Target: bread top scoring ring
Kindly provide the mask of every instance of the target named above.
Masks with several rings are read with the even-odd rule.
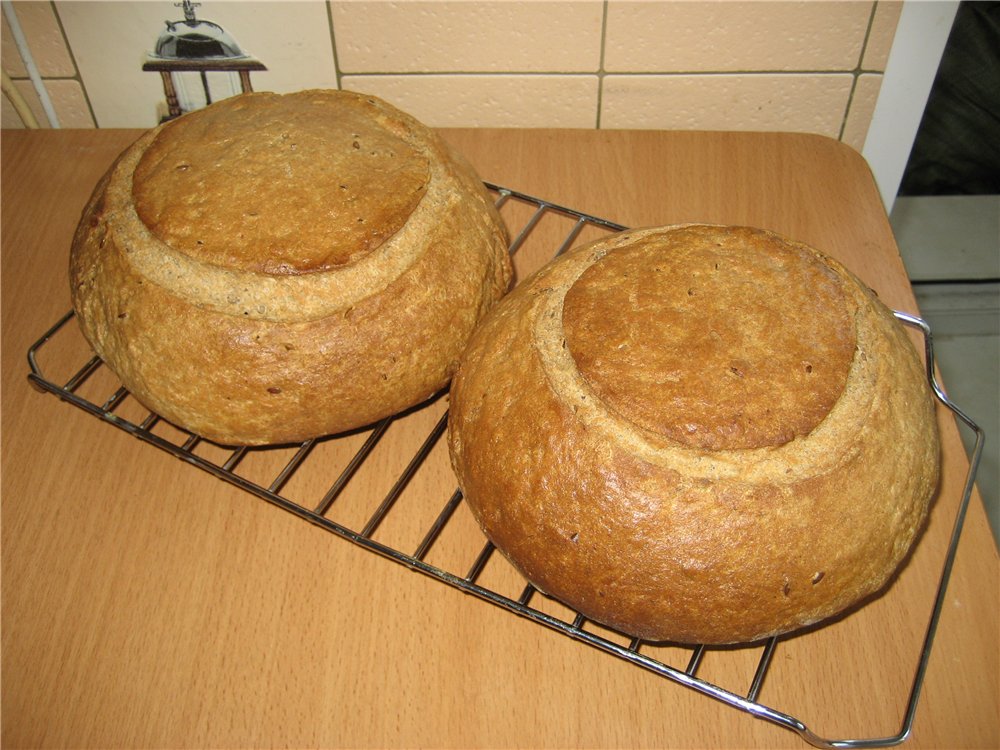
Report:
[[[446,167],[452,157],[431,159],[441,148],[421,125],[378,99],[348,92],[317,90],[288,95],[253,93],[222,101],[148,132],[123,154],[110,178],[103,204],[117,208],[105,217],[109,228],[130,251],[130,263],[143,277],[203,308],[241,315],[251,320],[302,321],[317,320],[381,291],[410,267],[423,244],[418,239],[434,221],[433,213],[462,194]],[[315,155],[340,150],[333,164]],[[234,186],[251,191],[239,194]]]
[[[839,280],[829,267],[785,245],[768,254],[755,254],[747,232],[710,233],[703,227],[691,227],[632,241],[589,265],[566,292],[561,315],[568,351],[587,386],[610,409],[639,427],[691,447],[727,450],[777,446],[810,432],[823,420],[843,390],[854,354],[855,335]],[[791,288],[810,289],[808,296],[770,294],[772,278],[781,278]]]
[[[894,316],[848,270],[808,246],[751,228],[686,225],[625,232],[570,251],[518,286],[488,315],[474,335],[452,384],[449,439],[452,461],[469,506],[488,537],[535,586],[594,620],[645,639],[709,643],[747,642],[798,628],[832,616],[881,589],[901,563],[921,528],[936,486],[939,454],[934,408],[920,359]]]
[[[344,266],[370,254],[405,224],[425,194],[430,176],[429,158],[400,118],[365,96],[319,91],[288,97],[260,94],[223,102],[207,116],[184,118],[162,131],[140,156],[134,168],[133,195],[138,216],[156,237],[185,256],[228,269],[288,276],[320,272]],[[253,188],[247,195],[232,194],[233,184]],[[328,110],[332,102],[339,104],[335,112]]]
[[[852,442],[871,401],[876,364],[866,356],[873,330],[855,327],[856,309],[867,301],[857,283],[847,284],[815,250],[753,229],[694,225],[628,232],[566,268],[535,317],[534,340],[553,390],[574,407],[578,418],[589,427],[608,432],[610,439],[626,441],[636,454],[679,469],[689,476],[738,476],[746,481],[758,473],[764,481],[797,481],[796,468],[814,474],[839,461]],[[780,296],[778,280],[806,292]],[[805,436],[827,447],[815,454]]]

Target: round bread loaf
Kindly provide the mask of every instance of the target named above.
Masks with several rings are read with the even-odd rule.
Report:
[[[201,436],[225,444],[261,444],[297,441],[358,427],[413,406],[447,385],[475,323],[507,290],[511,274],[506,231],[490,197],[471,167],[428,128],[378,98],[346,92],[314,90],[285,95],[254,93],[229,98],[153,129],[128,148],[101,180],[83,214],[73,242],[70,271],[74,307],[87,340],[138,400],[162,417]]]
[[[755,641],[827,619],[883,588],[916,540],[936,488],[940,455],[934,405],[920,358],[895,316],[841,265],[804,245],[752,228],[685,225],[624,232],[569,251],[518,286],[486,317],[473,336],[451,386],[449,428],[451,459],[468,504],[487,536],[536,587],[594,621],[647,640],[718,644]]]

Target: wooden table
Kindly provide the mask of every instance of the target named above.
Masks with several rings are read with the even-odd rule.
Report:
[[[26,350],[69,306],[66,266],[71,234],[90,189],[136,131],[4,131],[2,147],[2,432],[2,742],[4,747],[416,747],[806,747],[797,735],[393,563],[180,461],[29,385]],[[915,313],[914,299],[870,173],[859,155],[834,141],[808,135],[581,131],[449,130],[443,134],[472,160],[485,179],[630,226],[700,221],[757,225],[806,241],[844,261],[892,307]],[[822,737],[878,737],[899,729],[967,465],[953,419],[941,410],[945,447],[942,492],[917,550],[886,596],[828,626],[781,642],[758,700],[797,717]],[[996,747],[998,743],[998,558],[981,503],[973,497],[908,747]],[[393,425],[338,507],[343,514],[385,494],[385,484],[445,407],[442,399]],[[761,649],[708,651],[696,675],[735,692],[745,692]],[[424,503],[442,503],[455,485],[438,446],[401,501],[422,514]],[[321,451],[288,493],[322,492],[333,463]],[[522,274],[544,260],[559,232],[546,228],[518,260]],[[49,355],[45,368],[74,367],[88,355],[81,349]],[[648,652],[685,668],[686,651],[662,647]],[[406,520],[377,530],[386,537],[408,531]],[[525,219],[513,202],[503,210],[509,223]],[[264,453],[261,476],[285,457]],[[475,534],[458,509],[459,535]]]

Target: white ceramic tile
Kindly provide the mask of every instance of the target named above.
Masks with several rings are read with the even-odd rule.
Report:
[[[850,104],[841,140],[860,152],[862,151],[875,108],[882,81],[882,74],[863,74],[858,76]]]
[[[601,128],[680,129],[811,132],[838,138],[851,87],[852,76],[845,74],[719,74],[700,75],[661,75],[607,76],[603,82]]]
[[[65,30],[100,127],[149,127],[156,124],[166,105],[160,74],[141,71],[144,56],[154,47],[166,19],[177,20],[182,12],[171,3],[147,2],[71,2],[57,2],[56,8]],[[220,24],[248,54],[256,56],[268,67],[268,71],[252,73],[251,80],[255,89],[283,92],[313,87],[335,87],[336,81],[326,6],[318,2],[275,2],[253,3],[218,2],[196,8],[199,17]],[[115,29],[115,44],[107,44],[108,29]]]
[[[438,0],[429,2],[330,2],[340,70],[347,74],[415,72],[596,72],[599,66],[603,3],[596,0],[564,0],[560,2],[514,2],[507,0],[451,2]]]
[[[251,74],[254,89],[283,93],[311,88],[336,88],[336,72],[327,4],[313,0],[304,2],[212,2],[209,15],[206,1],[203,7],[206,16],[232,33],[246,52],[259,58],[267,67],[268,71]]]
[[[903,3],[901,0],[879,0],[876,4],[861,67],[865,70],[884,71],[891,48]]]
[[[157,3],[135,2],[58,2],[56,7],[71,46],[100,127],[149,127],[156,124],[159,112],[158,106],[164,97],[159,75],[141,70],[144,54],[152,48],[164,24],[165,9],[171,18],[180,10]],[[114,29],[115,44],[107,44],[109,29]]]
[[[594,128],[596,121],[598,81],[596,76],[517,75],[401,75],[397,76],[345,76],[342,80],[342,88],[373,94],[408,112],[431,127],[545,127]]]
[[[608,0],[604,69],[609,72],[676,72],[853,70],[859,62],[872,6],[870,2],[659,2]]]

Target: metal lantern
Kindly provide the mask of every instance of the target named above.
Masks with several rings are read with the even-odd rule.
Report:
[[[160,72],[168,106],[168,120],[181,115],[182,111],[173,77],[173,73],[192,72],[199,73],[207,104],[212,104],[212,95],[209,86],[207,72],[212,71],[238,73],[242,92],[252,91],[250,76],[251,71],[262,71],[267,69],[260,61],[244,52],[232,36],[216,23],[197,19],[194,9],[201,4],[185,0],[173,5],[183,8],[184,20],[166,22],[166,28],[160,33],[153,51],[147,54],[142,70]]]

